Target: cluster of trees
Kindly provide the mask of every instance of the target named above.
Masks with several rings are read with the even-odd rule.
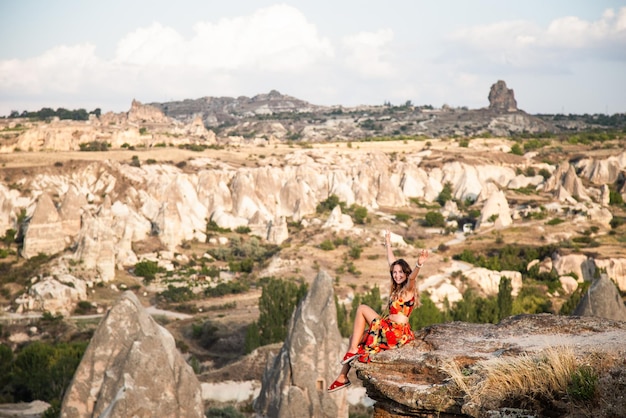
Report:
[[[54,117],[59,117],[59,119],[76,120],[88,120],[90,114],[93,114],[100,118],[101,113],[101,109],[97,108],[89,113],[84,109],[78,109],[70,110],[63,108],[59,108],[55,110],[51,108],[43,108],[38,111],[31,112],[25,111],[21,113],[15,110],[11,111],[9,118],[26,118],[38,120],[48,120]]]
[[[51,344],[46,342],[36,341],[25,346],[14,353],[9,346],[0,343],[0,403],[31,402],[35,400],[40,400],[50,403],[52,407],[42,416],[46,417],[54,417],[59,416],[61,402],[66,391],[87,347],[88,342],[79,342]]]
[[[262,294],[259,300],[259,319],[248,326],[245,341],[245,352],[250,354],[256,347],[283,341],[286,339],[288,323],[295,309],[299,303],[306,295],[308,288],[306,284],[302,282],[298,283],[290,280],[282,280],[271,277],[262,279]]]

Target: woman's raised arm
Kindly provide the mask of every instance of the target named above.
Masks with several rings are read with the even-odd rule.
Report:
[[[416,287],[416,279],[421,269],[428,258],[429,254],[427,250],[422,249],[418,257],[415,267],[412,271],[408,278],[409,282],[409,288],[415,291]]]

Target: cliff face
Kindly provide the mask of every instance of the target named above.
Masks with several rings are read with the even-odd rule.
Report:
[[[435,416],[454,417],[458,416],[483,417],[507,407],[524,409],[531,416],[546,416],[547,412],[558,414],[550,416],[573,416],[578,407],[567,391],[573,376],[580,368],[591,367],[598,376],[594,401],[585,404],[592,416],[614,416],[615,411],[626,411],[626,399],[621,395],[626,388],[626,323],[591,317],[570,317],[541,314],[511,317],[498,324],[472,324],[456,322],[428,327],[417,333],[415,342],[401,348],[380,353],[369,364],[353,363],[369,397],[376,401],[374,417],[426,417]],[[554,375],[559,375],[562,382],[561,386],[550,383]]]

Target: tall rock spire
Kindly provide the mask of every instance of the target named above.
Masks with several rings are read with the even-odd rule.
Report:
[[[283,346],[273,362],[269,361],[263,378],[261,391],[254,404],[255,410],[263,416],[279,418],[331,417],[348,418],[348,404],[345,390],[328,395],[325,388],[332,382],[339,367],[339,360],[345,348],[337,326],[337,320],[332,279],[325,271],[320,271],[306,296],[299,305],[291,319],[287,336]]]

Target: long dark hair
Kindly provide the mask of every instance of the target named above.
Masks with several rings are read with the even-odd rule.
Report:
[[[412,270],[409,264],[403,259],[396,259],[390,266],[390,271],[391,283],[389,296],[390,300],[394,300],[398,298],[400,294],[404,291],[409,281],[409,275],[411,274]],[[393,270],[396,265],[402,266],[401,267],[406,276],[406,280],[402,283],[398,285],[393,278]]]

